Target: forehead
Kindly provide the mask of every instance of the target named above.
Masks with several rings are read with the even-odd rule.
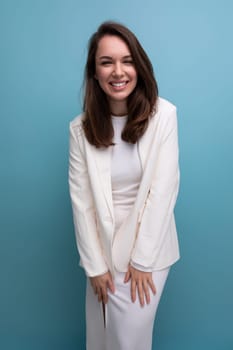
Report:
[[[131,55],[130,50],[128,46],[124,41],[124,40],[117,36],[113,35],[105,35],[99,41],[96,53],[96,57],[98,58],[102,56],[112,56],[110,57],[118,56],[122,56]]]

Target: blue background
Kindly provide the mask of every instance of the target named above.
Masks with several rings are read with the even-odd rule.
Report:
[[[81,89],[88,38],[103,20],[110,19],[121,21],[134,31],[152,60],[160,89],[160,94],[178,106],[180,146],[181,186],[176,212],[182,258],[172,269],[158,312],[154,350],[191,350],[195,349],[227,350],[233,349],[233,281],[232,277],[233,255],[233,225],[232,221],[233,177],[233,107],[233,70],[232,23],[233,1],[198,0],[128,1],[119,0],[114,2],[103,0],[96,1],[52,0],[28,1],[2,0],[0,4],[1,47],[0,64],[0,151],[1,161],[0,202],[0,350],[65,350],[84,349],[85,338],[84,309],[85,278],[83,271],[78,266],[67,181],[68,153],[68,124],[81,110]]]

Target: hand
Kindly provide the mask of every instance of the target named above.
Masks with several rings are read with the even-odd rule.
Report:
[[[131,278],[131,298],[132,302],[136,302],[136,293],[138,294],[139,300],[141,306],[144,306],[146,299],[146,303],[149,304],[150,302],[150,295],[149,288],[154,293],[152,294],[156,294],[156,290],[152,277],[152,273],[150,272],[145,272],[138,270],[131,266],[129,266],[127,273],[126,271],[124,282],[127,283]]]
[[[107,290],[108,288],[113,294],[115,291],[115,287],[113,281],[112,276],[110,272],[108,272],[101,275],[93,277],[90,277],[90,282],[92,286],[93,290],[96,295],[98,295],[98,301],[101,302],[101,301],[105,304],[107,304],[108,299]]]

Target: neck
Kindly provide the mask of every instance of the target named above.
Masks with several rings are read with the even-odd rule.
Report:
[[[115,102],[110,102],[110,108],[112,115],[117,116],[123,116],[127,115],[128,111],[127,113],[127,105],[126,101],[122,102],[124,101],[113,101]]]

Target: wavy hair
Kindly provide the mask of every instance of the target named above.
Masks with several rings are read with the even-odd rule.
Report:
[[[96,53],[100,39],[106,35],[112,35],[121,38],[127,45],[131,53],[137,74],[137,84],[134,90],[128,97],[127,102],[128,118],[124,129],[122,132],[122,139],[127,142],[134,144],[141,138],[147,128],[150,117],[153,116],[158,96],[158,87],[154,75],[152,65],[147,55],[134,34],[122,24],[114,22],[103,22],[92,36],[89,41],[87,61],[85,69],[84,86],[84,100],[83,107],[84,113],[83,126],[86,138],[93,145],[97,147],[107,147],[113,144],[113,137],[114,133],[111,118],[111,113],[109,103],[106,95],[95,78],[96,64]]]

